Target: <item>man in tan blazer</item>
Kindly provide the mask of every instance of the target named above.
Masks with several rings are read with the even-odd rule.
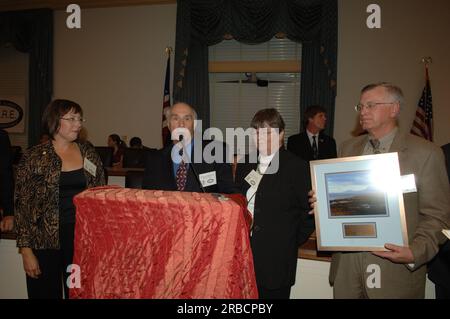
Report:
[[[414,174],[417,188],[417,192],[403,194],[409,241],[409,248],[386,243],[387,252],[337,253],[333,255],[330,272],[330,282],[334,287],[334,298],[425,298],[426,263],[432,259],[438,251],[438,245],[445,240],[441,230],[450,226],[450,193],[443,154],[440,148],[424,139],[400,131],[397,126],[397,119],[403,99],[402,89],[387,83],[370,84],[362,89],[359,104],[355,107],[359,113],[361,125],[369,134],[353,138],[343,143],[339,153],[340,157],[354,156],[390,152],[398,152],[401,175]]]

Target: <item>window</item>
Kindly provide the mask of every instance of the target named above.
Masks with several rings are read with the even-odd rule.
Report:
[[[209,48],[210,66],[210,95],[211,113],[210,117],[211,127],[217,127],[225,133],[225,129],[239,127],[248,128],[253,115],[260,109],[272,107],[277,109],[283,117],[286,124],[286,138],[299,132],[300,126],[300,72],[301,45],[287,39],[279,39],[275,38],[265,43],[256,45],[246,45],[233,40],[227,40]],[[244,150],[234,150],[239,154]]]

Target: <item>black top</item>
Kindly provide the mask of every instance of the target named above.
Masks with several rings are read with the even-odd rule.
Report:
[[[14,203],[13,205],[14,189],[13,175],[12,160],[11,147],[9,137],[6,131],[0,129],[0,209],[3,209],[3,216],[14,216]]]
[[[273,174],[264,174],[260,182],[255,196],[254,209],[253,231],[250,241],[252,249],[257,286],[269,289],[279,289],[292,286],[295,282],[298,247],[306,241],[314,230],[314,217],[307,214],[310,209],[307,192],[311,189],[309,172],[307,168],[307,163],[291,153],[281,148],[272,161],[274,164],[278,159],[278,171]],[[257,163],[250,163],[247,156],[245,163],[238,163],[236,170],[236,183],[240,188],[243,196],[245,196],[250,186],[244,179],[252,170],[257,170]]]
[[[59,187],[59,203],[60,225],[64,224],[75,223],[75,207],[73,203],[73,197],[79,193],[86,189],[86,179],[84,173],[84,168],[79,168],[81,169],[66,172],[62,171],[60,176]]]
[[[216,184],[204,188],[205,192],[210,193],[239,193],[239,189],[234,185],[231,164],[226,162],[227,149],[224,143],[216,141],[203,141],[202,150],[202,155],[206,146],[209,145],[209,149],[212,153],[222,148],[222,156],[219,161],[214,160],[212,163],[208,163],[204,158],[196,159],[195,144],[191,155],[191,162],[188,167],[187,178],[186,185],[184,191],[189,192],[202,192],[199,181],[197,177],[202,174],[216,171]],[[176,191],[177,189],[174,168],[174,164],[172,160],[171,155],[173,144],[167,146],[160,150],[149,151],[147,157],[142,188],[146,189]],[[215,157],[215,153],[210,155]],[[208,150],[206,153],[209,154]]]
[[[314,159],[312,146],[306,131],[292,136],[288,137],[287,149],[304,160],[308,162]],[[318,159],[337,158],[336,141],[331,137],[320,131],[317,143],[318,147]]]

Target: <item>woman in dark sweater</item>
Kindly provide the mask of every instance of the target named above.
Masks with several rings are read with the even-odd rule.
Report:
[[[48,106],[44,112],[42,120],[44,128],[51,138],[48,142],[33,147],[26,151],[18,167],[15,196],[15,217],[17,233],[17,245],[20,249],[26,274],[28,294],[29,298],[62,298],[62,283],[60,279],[64,278],[64,296],[68,298],[68,288],[66,283],[68,277],[67,266],[72,264],[74,240],[75,210],[72,200],[74,196],[87,188],[104,185],[104,172],[101,161],[94,148],[85,143],[81,143],[77,141],[83,120],[81,107],[74,102],[66,100],[55,100]]]

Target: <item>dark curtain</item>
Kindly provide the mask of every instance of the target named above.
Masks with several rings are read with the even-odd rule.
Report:
[[[302,43],[302,71],[300,108],[302,113],[306,107],[312,104],[321,104],[327,109],[329,122],[326,132],[332,136],[336,90],[337,48],[337,0],[177,0],[176,45],[174,75],[174,100],[191,103],[196,109],[205,129],[209,126],[209,91],[208,68],[208,46],[216,44],[225,39],[233,38],[243,43],[254,44],[268,41],[276,35],[282,35],[294,41]]]
[[[28,136],[29,144],[34,145],[38,143],[41,132],[41,118],[43,111],[50,101],[52,96],[53,84],[53,11],[49,9],[40,9],[36,10],[32,10],[8,12],[0,12],[0,47],[10,42],[18,51],[29,54],[29,113]]]

